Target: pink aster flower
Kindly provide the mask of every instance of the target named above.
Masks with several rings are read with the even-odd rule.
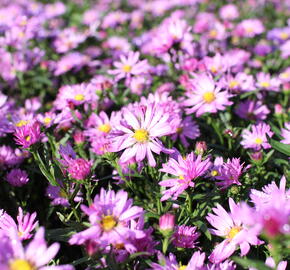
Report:
[[[259,121],[261,120],[265,120],[270,112],[266,105],[265,105],[260,101],[245,100],[247,101],[243,102],[239,103],[239,104],[235,111],[236,114],[243,119]]]
[[[237,6],[233,4],[229,4],[222,6],[219,11],[219,13],[220,17],[224,20],[233,20],[238,18],[239,16],[239,12]]]
[[[45,240],[44,235],[44,229],[42,226],[36,233],[34,237],[28,244],[25,248],[16,234],[10,238],[6,235],[0,232],[0,268],[4,270],[12,269],[18,270],[22,269],[33,270],[72,270],[75,268],[70,265],[48,266],[48,263],[54,258],[58,251],[60,247],[59,243],[55,243],[48,247]]]
[[[242,138],[241,145],[245,148],[251,148],[257,150],[259,150],[263,148],[266,149],[271,148],[271,146],[268,142],[267,136],[272,137],[274,133],[271,130],[269,125],[261,122],[260,124],[254,125],[251,126],[251,131],[249,130],[243,130],[242,134]]]
[[[127,57],[123,55],[120,56],[120,61],[118,62],[114,62],[114,65],[116,69],[112,70],[109,71],[109,73],[116,76],[115,79],[118,80],[125,78],[130,78],[132,75],[135,76],[147,74],[149,70],[149,65],[146,59],[141,61],[139,60],[140,54],[141,53],[137,52],[130,51]]]
[[[32,145],[40,141],[42,137],[42,134],[40,128],[40,124],[37,122],[33,122],[35,123],[29,123],[29,124],[18,127],[16,129],[14,133],[16,143],[20,145],[24,148],[28,148]]]
[[[264,90],[273,91],[279,91],[279,89],[281,82],[278,78],[271,78],[270,74],[262,73],[264,72],[260,72],[257,74],[257,78],[256,87]]]
[[[242,37],[246,37],[251,38],[264,32],[265,29],[261,21],[257,19],[248,19],[244,20],[237,25],[235,30],[234,31],[234,35],[236,35]]]
[[[172,140],[175,141],[179,138],[184,146],[188,147],[189,145],[187,138],[191,139],[191,140],[195,139],[200,136],[200,131],[198,126],[195,121],[193,121],[191,116],[188,116],[181,120],[177,118],[176,119],[176,129],[176,133],[171,136]],[[172,122],[170,123],[173,125],[174,125]]]
[[[214,80],[210,77],[204,74],[199,76],[193,80],[193,91],[186,91],[186,100],[182,103],[186,107],[191,107],[185,110],[188,115],[195,112],[197,117],[198,117],[207,112],[214,113],[220,110],[225,110],[226,106],[232,105],[232,103],[229,99],[232,95],[225,91],[221,91],[221,88],[215,84]]]
[[[250,249],[250,245],[259,245],[261,242],[253,232],[249,230],[243,223],[239,217],[234,216],[235,210],[236,212],[239,207],[230,197],[229,201],[230,213],[226,212],[226,210],[218,203],[215,208],[212,209],[215,214],[208,214],[207,218],[208,222],[216,229],[210,229],[210,233],[226,238],[215,247],[209,258],[211,262],[215,263],[219,263],[223,261],[232,255],[239,246],[241,251],[241,256],[246,255]]]
[[[0,230],[4,231],[8,234],[11,235],[11,233],[17,232],[18,236],[22,240],[30,239],[32,236],[31,232],[35,229],[38,224],[38,221],[35,221],[36,217],[36,213],[35,212],[31,214],[27,213],[26,215],[23,215],[23,211],[19,206],[18,210],[17,223],[15,222],[13,218],[4,211],[0,209]]]
[[[19,152],[19,149],[13,150],[10,146],[2,145],[0,148],[0,168],[2,169],[12,167],[19,164],[23,161],[23,158]]]
[[[160,154],[160,152],[171,153],[172,151],[165,148],[162,143],[158,138],[172,133],[172,131],[168,120],[170,116],[168,113],[165,113],[154,103],[146,106],[139,106],[135,108],[135,111],[131,111],[126,107],[123,112],[124,121],[121,121],[119,125],[115,126],[116,131],[112,134],[113,148],[113,152],[118,152],[125,149],[120,158],[120,162],[124,163],[134,157],[135,157],[137,162],[143,161],[147,157],[150,166],[155,167],[157,165],[152,153]]]
[[[230,74],[224,76],[220,79],[219,83],[221,87],[226,88],[232,93],[236,93],[252,91],[255,90],[256,87],[254,85],[254,80],[253,76],[242,72],[239,72],[234,76]]]
[[[6,179],[11,185],[16,187],[20,187],[28,183],[29,182],[29,178],[26,172],[26,171],[19,169],[13,169],[6,175]]]
[[[245,167],[244,168],[244,163],[240,164],[240,158],[231,158],[233,159],[228,159],[227,162],[222,164],[217,170],[217,174],[214,178],[220,182],[215,183],[222,188],[220,189],[224,189],[234,184],[238,185],[242,185],[239,181],[240,176],[248,169],[252,166],[249,165]]]
[[[197,243],[196,241],[197,239],[200,235],[200,233],[196,232],[197,227],[188,226],[184,225],[180,225],[182,226],[177,226],[173,235],[173,239],[172,243],[177,247],[186,248],[195,248]]]
[[[102,188],[99,195],[94,198],[94,202],[89,207],[82,205],[82,210],[89,216],[90,226],[89,228],[72,236],[68,243],[72,244],[76,244],[80,245],[85,243],[88,240],[94,240],[100,248],[105,248],[111,245],[115,246],[122,243],[128,252],[136,251],[136,249],[128,239],[135,238],[143,238],[145,235],[143,231],[138,229],[132,229],[128,226],[130,221],[141,217],[143,212],[142,208],[132,205],[133,203],[132,199],[128,199],[128,195],[125,191],[121,190],[116,193],[113,191],[106,191]]]
[[[281,143],[288,144],[290,144],[290,122],[286,122],[288,123],[285,123],[285,128],[282,128],[281,131],[281,135],[283,138],[283,140],[281,140]]]
[[[152,263],[150,269],[153,270],[202,270],[206,269],[205,266],[204,262],[205,258],[205,253],[202,253],[198,251],[194,252],[190,260],[187,265],[181,265],[183,264],[177,262],[175,255],[174,256],[171,252],[168,257],[165,257],[162,253],[158,253],[158,259],[159,263]]]
[[[162,195],[161,201],[168,200],[171,196],[175,201],[179,195],[185,190],[189,187],[194,187],[195,185],[194,180],[199,177],[205,174],[210,167],[211,163],[209,159],[202,160],[201,155],[197,156],[192,152],[184,158],[179,154],[177,155],[176,159],[170,158],[168,162],[164,164],[160,171],[176,176],[166,180],[164,180],[159,183],[162,186],[169,187],[171,188],[162,192],[163,196]]]

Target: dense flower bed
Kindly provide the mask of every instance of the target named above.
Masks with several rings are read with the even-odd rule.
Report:
[[[0,198],[0,270],[144,269],[161,270],[179,270],[286,269],[290,254],[290,191],[289,187],[290,123],[289,117],[290,77],[290,3],[286,0],[209,1],[205,0],[69,0],[65,1],[1,0],[0,9],[0,165],[1,169]]]

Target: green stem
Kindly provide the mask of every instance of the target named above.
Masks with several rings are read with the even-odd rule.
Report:
[[[162,242],[162,250],[163,254],[166,254],[170,241],[169,242],[169,237],[165,237]]]

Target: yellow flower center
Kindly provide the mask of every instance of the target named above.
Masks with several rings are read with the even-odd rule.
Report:
[[[103,124],[101,125],[97,128],[101,131],[105,133],[109,133],[111,130],[111,126],[108,124]]]
[[[115,227],[117,223],[114,217],[110,215],[106,216],[104,216],[101,221],[101,225],[104,231],[110,231]]]
[[[262,81],[260,85],[264,88],[268,88],[270,85],[270,83],[265,81],[263,83]]]
[[[47,124],[51,124],[50,123],[52,119],[53,118],[47,117],[45,117],[43,121],[44,121],[44,124],[49,125]]]
[[[116,243],[114,247],[119,250],[124,249],[124,243],[117,243],[117,245]]]
[[[231,229],[226,236],[226,238],[230,239],[231,240],[243,229],[240,227],[235,227],[231,228]]]
[[[27,142],[30,141],[31,137],[30,135],[29,135],[25,137],[25,139]]]
[[[179,135],[180,134],[183,132],[183,128],[182,127],[178,127],[176,131]]]
[[[21,120],[15,124],[15,126],[20,127],[21,127],[26,125],[30,122],[26,120]]]
[[[214,177],[219,175],[218,171],[216,170],[212,170],[211,173],[212,176]]]
[[[287,34],[289,33],[284,32],[280,33],[280,38],[284,40],[288,39],[289,35]]]
[[[187,266],[183,265],[182,265],[176,270],[185,270]]]
[[[263,142],[264,141],[260,138],[256,138],[255,141],[256,144],[262,144]]]
[[[77,101],[83,101],[85,97],[83,96],[85,95],[80,94],[76,94],[78,95],[75,95],[74,99]]]
[[[9,264],[9,270],[34,270],[35,268],[26,260],[21,259],[17,259],[15,260],[10,263]]]
[[[217,34],[217,30],[213,29],[209,32],[209,36],[212,38],[215,38],[216,37],[218,33]]]
[[[216,98],[214,93],[212,92],[206,92],[203,94],[203,98],[206,103],[212,103]]]
[[[179,178],[180,180],[184,180],[184,176],[182,175],[180,175]]]
[[[148,141],[149,139],[149,133],[144,129],[140,129],[136,130],[133,136],[136,140],[138,142],[143,143]]]
[[[124,72],[129,73],[132,69],[133,68],[129,65],[124,65],[122,68]]]
[[[210,69],[211,72],[213,73],[217,73],[217,69],[216,66],[212,66]]]
[[[239,82],[235,80],[232,80],[229,84],[229,88],[234,88],[239,85]]]
[[[254,30],[253,27],[246,27],[246,29],[245,29],[247,33],[253,33]]]
[[[283,79],[285,79],[289,78],[290,74],[290,73],[286,72],[282,73],[281,73],[280,77]]]

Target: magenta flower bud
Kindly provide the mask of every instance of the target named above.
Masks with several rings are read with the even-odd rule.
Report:
[[[205,141],[198,141],[197,143],[196,141],[195,150],[196,154],[201,155],[207,150],[207,145]]]
[[[19,169],[12,169],[6,176],[6,180],[13,186],[20,187],[26,184],[29,180],[27,173],[23,170]]]
[[[97,246],[96,242],[89,240],[85,242],[85,247],[86,251],[89,256],[93,256],[97,251],[98,250],[98,246]]]
[[[74,140],[74,142],[78,145],[80,145],[84,143],[85,139],[83,132],[81,130],[77,130],[74,134],[73,136]]]
[[[163,215],[159,218],[159,228],[162,233],[169,233],[173,231],[175,224],[175,217],[174,215],[170,213],[167,213]]]
[[[279,104],[275,104],[274,108],[275,114],[282,114],[283,112],[283,107]]]
[[[255,152],[250,155],[251,159],[253,159],[255,161],[261,161],[263,157],[263,153],[259,151],[257,152]]]
[[[77,180],[84,180],[90,173],[91,167],[91,163],[88,161],[81,158],[76,158],[78,159],[71,160],[67,169],[67,170],[71,177]]]

